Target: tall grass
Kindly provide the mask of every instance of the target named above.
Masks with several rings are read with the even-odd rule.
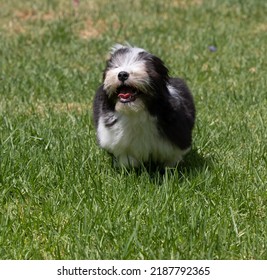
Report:
[[[0,4],[0,203],[0,258],[5,259],[267,259],[267,252],[267,190],[267,161],[266,138],[267,109],[266,18],[267,6],[265,1],[206,0],[176,1],[81,1],[76,5],[71,1],[29,1],[6,1]],[[126,41],[144,48],[161,57],[166,63],[172,75],[180,76],[186,79],[194,95],[197,111],[197,121],[194,131],[194,142],[192,151],[176,169],[168,169],[163,173],[143,169],[139,172],[113,168],[110,157],[97,146],[92,120],[92,101],[95,90],[100,83],[106,55],[113,43]],[[211,52],[208,46],[215,46],[217,51]]]

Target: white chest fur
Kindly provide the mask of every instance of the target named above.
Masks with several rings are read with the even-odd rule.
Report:
[[[114,117],[118,120],[111,126],[106,126],[104,122],[104,117],[100,116],[97,132],[101,148],[102,147],[113,154],[117,159],[117,160],[120,165],[137,167],[141,162],[146,162],[150,159],[156,162],[159,162],[166,166],[173,166],[178,162],[187,151],[182,151],[176,146],[160,135],[157,126],[157,119],[149,114],[145,109],[137,114],[123,114],[116,112]]]

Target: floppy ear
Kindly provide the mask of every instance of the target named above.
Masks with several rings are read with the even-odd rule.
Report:
[[[116,51],[120,49],[127,48],[127,46],[120,44],[116,44],[111,48],[110,53],[110,55],[113,55]]]
[[[121,49],[126,48],[128,47],[121,44],[116,44],[112,46],[109,52],[106,57],[106,61],[109,61],[110,60],[112,55],[118,50]]]

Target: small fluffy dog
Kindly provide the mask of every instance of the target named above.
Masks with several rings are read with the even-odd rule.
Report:
[[[99,145],[110,153],[114,155],[118,166],[137,167],[143,164],[152,163],[162,167],[175,166],[190,149],[192,140],[192,131],[195,119],[195,109],[193,99],[189,89],[182,79],[169,77],[168,70],[161,59],[140,48],[120,45],[115,45],[112,49],[103,74],[103,83],[97,90],[94,101],[94,121],[97,131]]]

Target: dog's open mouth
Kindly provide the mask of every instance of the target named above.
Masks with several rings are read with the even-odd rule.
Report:
[[[120,102],[124,103],[136,101],[135,100],[138,93],[137,89],[134,88],[129,86],[123,85],[117,89],[117,92]]]

